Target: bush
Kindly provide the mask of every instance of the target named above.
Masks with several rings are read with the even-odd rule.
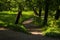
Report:
[[[15,31],[26,33],[28,34],[29,33],[23,25],[20,25],[16,24],[18,25],[14,24],[10,24],[12,25],[8,24],[7,27]]]
[[[56,38],[54,37],[59,38],[60,38],[60,33],[53,32],[49,32],[45,34],[45,36],[52,37]]]
[[[50,25],[46,26],[46,30],[43,31],[45,32],[43,32],[45,36],[52,37],[54,37],[59,38],[60,36],[60,29],[58,24],[56,23],[60,21],[58,19],[57,21],[53,19],[54,20],[50,20],[48,24]]]

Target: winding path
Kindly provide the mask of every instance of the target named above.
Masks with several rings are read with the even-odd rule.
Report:
[[[51,38],[40,35],[30,35],[19,32],[13,31],[5,28],[1,28],[0,26],[0,40],[60,40],[60,39],[55,38]]]
[[[30,35],[19,32],[14,31],[6,28],[0,27],[0,40],[60,40],[60,39],[56,38],[47,37],[42,35],[42,31],[38,28],[28,28],[27,30],[33,34],[31,35]],[[29,20],[24,22],[26,27],[29,26],[28,22],[29,23],[30,22],[32,22],[32,20]],[[27,23],[28,25],[26,25]],[[26,23],[25,24],[25,22],[26,22]],[[30,26],[31,26],[32,25],[30,25]]]

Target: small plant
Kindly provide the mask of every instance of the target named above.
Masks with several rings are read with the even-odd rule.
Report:
[[[52,37],[60,38],[60,33],[53,32],[49,32],[45,34],[45,36]]]
[[[23,25],[13,24],[9,25],[11,24],[8,24],[7,27],[15,31],[26,33],[28,34],[29,33]]]

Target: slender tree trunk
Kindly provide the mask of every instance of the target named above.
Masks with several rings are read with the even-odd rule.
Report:
[[[22,13],[21,9],[19,12],[18,10],[18,14],[16,19],[15,24],[18,24],[20,18],[22,14]]]
[[[41,14],[42,10],[43,9],[39,8],[39,16],[41,19]]]
[[[39,15],[35,9],[33,7],[34,14],[38,16],[39,16]]]
[[[18,24],[20,18],[22,14],[22,10],[23,6],[20,2],[18,6],[19,11],[18,9],[18,14],[16,19],[15,24]]]
[[[55,19],[58,20],[60,15],[60,9],[57,9],[55,16]]]
[[[48,21],[47,17],[48,19],[48,9],[49,7],[48,0],[46,0],[45,11],[45,13],[43,25],[46,25],[47,23],[47,19]]]
[[[32,8],[33,10],[35,15],[39,16],[39,15],[35,9],[34,8],[33,6]]]

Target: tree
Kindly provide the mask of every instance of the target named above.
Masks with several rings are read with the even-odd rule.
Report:
[[[47,0],[45,0],[45,11],[44,20],[43,25],[46,25],[47,23],[48,18],[47,20],[48,16],[49,5],[49,1]]]
[[[21,0],[19,3],[19,0],[17,1],[18,0],[14,0],[17,2],[18,6],[18,12],[17,17],[15,23],[16,24],[18,24],[20,18],[22,14],[23,6]]]
[[[7,4],[8,0],[0,0],[0,11],[7,10],[8,10],[8,5]]]
[[[39,9],[39,16],[41,19],[42,9],[42,0],[37,0],[37,5]]]
[[[42,5],[40,0],[26,0],[26,6],[30,8],[30,9],[34,11],[34,14],[40,17],[41,16],[42,6],[40,5]],[[37,12],[37,9],[39,9],[39,12]]]
[[[60,15],[60,7],[59,9],[60,4],[60,0],[57,0],[57,8],[55,16],[55,19],[58,20]]]
[[[60,15],[60,9],[57,9],[55,16],[55,19],[58,20]]]
[[[11,0],[0,0],[0,10],[3,11],[10,11],[11,9],[11,7],[12,9],[14,5],[15,8],[15,3],[14,0],[13,1]],[[13,4],[13,3],[14,3],[14,4]]]
[[[19,4],[19,8],[17,16],[15,23],[16,24],[18,24],[20,18],[22,14],[22,8],[21,10],[22,6],[23,5]]]

